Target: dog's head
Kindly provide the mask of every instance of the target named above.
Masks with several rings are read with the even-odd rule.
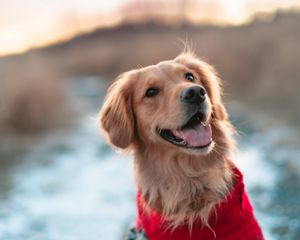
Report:
[[[221,135],[227,134],[220,131],[220,123],[227,123],[228,119],[226,111],[221,101],[219,81],[214,70],[211,66],[189,54],[182,54],[173,60],[161,62],[157,64],[125,73],[118,78],[109,89],[108,94],[100,114],[100,123],[111,144],[119,148],[123,149],[142,144],[145,148],[149,145],[154,145],[178,151],[182,151],[189,154],[200,154],[204,155],[210,153],[218,141],[222,141]]]

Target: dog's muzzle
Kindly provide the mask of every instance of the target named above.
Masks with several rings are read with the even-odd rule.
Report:
[[[198,106],[205,101],[206,96],[206,92],[204,88],[200,86],[191,86],[193,87],[189,87],[182,90],[180,97],[181,102],[187,104]]]

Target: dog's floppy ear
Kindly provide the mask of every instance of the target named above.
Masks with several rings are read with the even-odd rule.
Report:
[[[223,120],[227,120],[228,118],[228,114],[223,104],[224,103],[219,102],[219,103],[213,105],[213,117],[214,115],[216,119],[223,121]]]
[[[201,67],[201,72],[204,84],[204,86],[208,92],[209,96],[210,96],[213,107],[213,111],[212,113],[215,119],[223,121],[228,119],[228,114],[226,110],[222,101],[222,94],[221,81],[218,75],[213,66],[210,65],[205,62],[201,62],[202,66]]]
[[[122,149],[126,149],[132,142],[134,134],[134,116],[133,116],[131,99],[130,90],[131,90],[127,81],[128,75],[124,74],[119,76],[115,82],[111,86],[108,91],[105,101],[102,108],[99,113],[100,117],[100,125],[106,134],[108,139],[109,143],[117,147]]]
[[[191,53],[183,53],[176,58],[175,61],[180,63],[197,72],[199,75],[204,86],[210,97],[213,107],[213,114],[214,118],[222,121],[228,119],[228,115],[226,110],[222,102],[221,95],[222,95],[221,82],[215,70],[212,66],[205,62],[197,58]]]

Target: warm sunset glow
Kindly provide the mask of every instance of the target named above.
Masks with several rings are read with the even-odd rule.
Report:
[[[139,1],[133,0],[112,0],[108,1],[90,0],[83,1],[79,0],[55,0],[46,2],[37,0],[28,0],[24,1],[18,0],[5,0],[1,2],[0,15],[0,55],[22,52],[34,47],[46,45],[61,40],[72,37],[80,32],[90,31],[97,27],[112,26],[120,22],[124,18],[129,19],[132,17],[142,18],[150,11],[158,12],[166,16],[170,15],[177,16],[182,13],[182,9],[174,8],[174,5],[178,6],[185,5],[185,10],[184,17],[195,23],[204,22],[209,22],[217,24],[241,24],[249,20],[250,16],[256,12],[271,12],[279,8],[285,9],[300,6],[300,0],[266,0],[262,1],[254,0],[197,0],[193,1],[173,0],[160,1],[154,0]],[[157,4],[164,4],[165,7],[161,9],[154,9]],[[147,8],[147,4],[153,8]],[[139,11],[131,11],[134,8]]]

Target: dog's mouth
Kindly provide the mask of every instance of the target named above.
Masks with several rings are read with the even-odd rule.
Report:
[[[182,147],[194,149],[200,149],[208,147],[212,142],[212,134],[211,125],[202,121],[204,117],[202,113],[198,112],[190,118],[183,126],[176,130],[164,129],[159,130],[160,136],[165,140],[177,146]]]

